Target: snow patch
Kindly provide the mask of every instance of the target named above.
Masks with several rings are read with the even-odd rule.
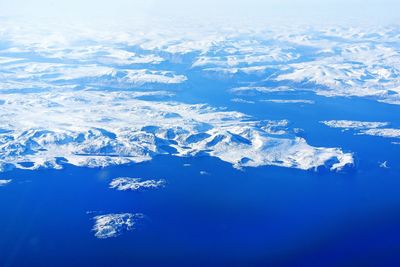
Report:
[[[120,191],[136,191],[150,189],[155,189],[163,187],[166,185],[166,181],[162,179],[160,180],[144,180],[140,178],[119,177],[121,178],[116,178],[112,180],[110,184],[110,188],[116,189]]]
[[[0,187],[8,185],[10,183],[11,183],[12,180],[8,179],[9,180],[0,180]]]
[[[137,223],[144,218],[144,215],[140,213],[133,214],[131,213],[122,213],[120,214],[108,214],[96,216],[94,217],[95,223],[93,227],[94,234],[96,238],[103,239],[119,236],[125,232],[134,230]]]

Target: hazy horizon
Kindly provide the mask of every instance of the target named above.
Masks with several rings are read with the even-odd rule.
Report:
[[[400,20],[400,16],[397,11],[400,10],[400,2],[393,0],[363,0],[329,0],[325,1],[309,0],[298,1],[294,0],[269,0],[265,1],[255,0],[245,0],[233,1],[224,0],[216,2],[210,0],[198,1],[200,0],[181,1],[175,0],[169,1],[153,0],[144,2],[140,1],[117,0],[111,1],[99,0],[101,1],[88,0],[83,3],[77,0],[66,1],[42,0],[32,1],[16,0],[12,2],[0,2],[0,16],[5,17],[35,19],[41,17],[63,19],[86,20],[123,20],[135,18],[181,18],[213,20],[237,20],[248,19],[260,21],[293,21],[297,23],[326,23],[333,22],[340,23],[345,22],[391,24],[395,24]]]

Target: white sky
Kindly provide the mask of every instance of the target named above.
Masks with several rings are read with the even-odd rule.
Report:
[[[123,19],[135,17],[197,17],[209,19],[220,18],[245,18],[272,19],[304,21],[319,21],[323,20],[339,22],[348,20],[366,22],[400,23],[400,0],[0,0],[0,16],[47,17],[70,17],[86,19],[94,17],[108,19]]]

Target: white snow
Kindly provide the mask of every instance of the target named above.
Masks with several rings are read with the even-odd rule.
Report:
[[[162,100],[154,101],[139,99],[144,96],[166,96],[172,92],[159,91],[159,87],[190,90],[190,83],[185,83],[193,72],[208,76],[219,75],[257,77],[257,82],[246,81],[235,83],[231,91],[236,94],[290,92],[298,90],[296,83],[314,84],[308,90],[327,95],[362,96],[373,97],[382,102],[393,103],[400,101],[398,51],[393,45],[397,37],[393,29],[381,32],[374,38],[368,37],[365,31],[352,28],[302,29],[288,27],[244,28],[239,31],[233,28],[216,29],[212,26],[157,24],[153,27],[144,23],[129,24],[119,30],[108,24],[103,29],[97,30],[75,25],[59,25],[56,31],[48,25],[19,24],[3,17],[0,21],[1,36],[6,46],[0,50],[0,89],[2,94],[0,108],[0,171],[12,169],[62,168],[64,164],[95,167],[146,161],[160,154],[172,154],[183,157],[207,154],[228,162],[237,168],[270,165],[303,169],[313,169],[324,165],[335,170],[353,162],[352,154],[344,152],[339,148],[313,147],[288,127],[255,120],[242,113],[215,108],[202,104],[186,104]],[[292,100],[270,99],[278,103],[312,103],[307,99]],[[235,97],[233,101],[251,104],[250,100]],[[384,134],[393,136],[397,133],[392,129]],[[368,29],[368,34],[379,31]],[[27,167],[26,162],[31,162],[32,166]],[[270,80],[277,85],[268,85]],[[376,135],[385,133],[374,131]]]
[[[369,122],[361,121],[339,120],[334,120],[330,121],[322,121],[322,123],[332,128],[339,128],[345,130],[354,130],[359,135],[366,135],[383,137],[390,138],[400,138],[400,129],[392,128],[386,128],[390,124],[387,122]]]
[[[122,234],[127,231],[131,231],[135,229],[135,225],[142,219],[144,218],[144,215],[139,213],[135,214],[129,213],[123,213],[119,214],[108,214],[96,216],[94,217],[95,223],[93,227],[94,234],[96,238],[103,239],[109,238],[116,237]]]
[[[370,129],[364,130],[360,132],[362,134],[374,136],[384,137],[391,138],[400,138],[400,129],[386,128],[382,128],[384,129]]]
[[[62,168],[62,161],[78,166],[94,167],[145,161],[158,154],[174,154],[178,156],[192,156],[204,152],[228,162],[237,167],[272,165],[305,169],[311,169],[320,166],[333,159],[339,160],[342,165],[352,164],[352,155],[335,148],[320,148],[309,146],[304,139],[288,135],[281,136],[271,132],[271,127],[260,122],[251,120],[246,114],[219,110],[206,105],[191,105],[173,102],[163,102],[139,100],[136,92],[111,92],[81,91],[78,95],[74,92],[42,93],[30,94],[28,98],[23,94],[10,94],[4,104],[0,106],[0,123],[5,131],[0,136],[0,170],[6,170],[14,167],[23,169],[52,168]],[[21,162],[32,162],[34,166],[24,167]]]
[[[166,181],[162,179],[160,180],[144,180],[140,178],[120,177],[112,180],[110,184],[110,188],[116,189],[120,191],[129,191],[127,190],[136,191],[146,189],[154,189],[163,187],[166,185]]]
[[[370,129],[388,126],[390,124],[387,122],[372,122],[362,121],[342,120],[331,120],[329,121],[324,121],[320,122],[332,128],[351,129],[359,130],[362,129]]]
[[[296,89],[285,86],[269,87],[250,86],[246,86],[242,87],[232,88],[230,91],[233,93],[243,95],[247,94],[260,93],[268,93],[281,92],[285,92],[296,91],[294,90]]]
[[[10,183],[12,180],[8,179],[9,180],[0,180],[0,187],[4,186]]]
[[[255,102],[250,100],[247,100],[239,98],[235,98],[231,99],[231,101],[236,103],[251,104],[255,104]]]
[[[263,102],[268,102],[282,104],[314,104],[315,102],[311,100],[301,99],[264,99],[260,101]]]

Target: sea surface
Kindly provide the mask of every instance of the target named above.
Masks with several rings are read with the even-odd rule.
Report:
[[[393,139],[373,136],[357,135],[353,132],[330,128],[319,122],[323,120],[387,121],[399,127],[400,106],[382,104],[373,100],[356,98],[327,98],[308,92],[292,92],[245,96],[255,104],[237,103],[230,101],[235,97],[228,92],[231,87],[227,81],[197,81],[194,73],[189,80],[196,82],[196,87],[181,89],[172,100],[190,103],[204,103],[249,114],[258,120],[271,120],[289,119],[290,127],[303,129],[302,134],[311,146],[340,147],[345,151],[354,153],[355,166],[339,172],[332,172],[323,168],[308,171],[268,166],[238,170],[218,159],[207,156],[181,158],[168,155],[158,156],[147,162],[102,168],[83,168],[65,165],[63,170],[14,170],[0,174],[2,179],[12,179],[12,183],[0,188],[0,266],[8,267],[39,266],[287,266],[400,266],[400,145],[392,144]],[[135,229],[114,238],[97,239],[92,231],[95,215],[124,212],[142,213],[146,216]],[[164,188],[137,192],[112,190],[108,184],[116,177],[136,177],[146,179],[165,179],[167,183]],[[260,102],[259,99],[311,99],[315,104],[289,104]],[[388,168],[380,167],[385,160]]]

